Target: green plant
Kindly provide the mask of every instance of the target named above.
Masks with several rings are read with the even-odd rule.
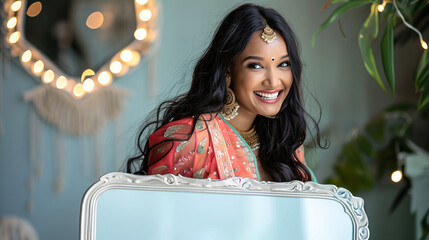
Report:
[[[394,35],[394,28],[400,24],[411,23],[417,26],[422,25],[422,27],[427,26],[429,6],[428,0],[404,0],[400,1],[362,0],[330,0],[325,3],[323,10],[334,4],[340,4],[319,28],[315,31],[312,42],[313,46],[315,45],[316,36],[342,15],[349,10],[367,5],[370,5],[370,11],[368,16],[361,28],[358,37],[359,46],[363,62],[367,71],[383,90],[387,93],[389,92],[384,84],[387,82],[392,94],[396,95],[396,82],[395,75],[394,50],[395,40],[408,41],[411,37],[408,32],[401,35],[406,39],[397,39]],[[420,109],[429,102],[429,55],[427,50],[424,50],[418,65],[415,70],[414,84],[417,92],[421,93],[418,103]],[[381,35],[382,37],[380,45],[381,57],[385,79],[385,82],[380,75],[379,67],[377,66],[374,54],[374,43]],[[380,32],[380,25],[385,24],[384,32]],[[381,13],[377,10],[380,5],[384,9]],[[401,18],[401,14],[404,18],[404,22]],[[426,43],[425,42],[421,42],[422,46]]]
[[[372,188],[374,182],[396,170],[402,170],[405,160],[405,155],[414,153],[413,145],[417,144],[427,150],[429,149],[429,144],[416,136],[416,132],[429,132],[429,51],[424,50],[417,65],[413,70],[414,74],[413,82],[416,92],[420,93],[419,99],[415,102],[394,104],[369,120],[364,126],[355,128],[352,132],[351,136],[345,143],[334,165],[334,174],[327,179],[327,183],[343,186],[355,193],[363,190]],[[346,12],[352,9],[365,6],[370,7],[369,14],[361,28],[358,37],[358,44],[366,70],[384,91],[389,94],[396,95],[396,86],[394,55],[395,44],[411,41],[418,42],[413,38],[415,34],[407,28],[403,30],[396,28],[401,25],[410,23],[424,31],[429,25],[429,2],[425,0],[403,0],[399,1],[363,0],[330,0],[324,4],[323,10],[333,4],[340,4],[314,34],[313,39],[313,46],[317,35]],[[393,203],[392,211],[401,200],[411,186],[406,175],[404,183]],[[376,63],[374,51],[379,49],[380,52],[385,80],[379,75],[380,69]],[[380,45],[378,49],[374,44],[381,35]],[[385,25],[384,32],[379,30],[381,25]],[[389,85],[390,91],[385,87],[385,81]],[[382,9],[381,14],[377,9],[380,5]],[[398,15],[403,15],[403,19]],[[341,24],[339,24],[342,33]]]

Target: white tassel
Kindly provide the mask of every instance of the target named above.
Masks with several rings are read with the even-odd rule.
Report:
[[[88,95],[81,99],[75,99],[70,95],[63,91],[47,85],[42,85],[24,94],[24,100],[31,101],[37,112],[43,119],[63,131],[73,135],[94,134],[102,128],[108,120],[112,119],[118,115],[122,109],[125,98],[128,96],[128,92],[113,86],[104,87]]]

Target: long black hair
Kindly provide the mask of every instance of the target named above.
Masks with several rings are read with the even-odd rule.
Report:
[[[147,138],[144,134],[152,125],[155,130],[172,121],[188,117],[194,117],[194,127],[199,115],[206,113],[217,113],[223,108],[226,98],[227,88],[225,78],[228,70],[232,65],[234,58],[241,54],[255,32],[264,29],[265,25],[264,18],[270,27],[283,37],[287,46],[293,78],[293,82],[288,95],[282,105],[280,112],[273,119],[258,115],[253,123],[258,134],[260,146],[258,155],[263,168],[270,176],[272,181],[282,182],[296,180],[306,181],[312,179],[311,175],[305,165],[297,160],[296,151],[303,143],[306,137],[307,124],[306,117],[301,98],[301,77],[302,65],[299,55],[298,43],[293,32],[285,20],[277,11],[252,4],[244,4],[235,9],[224,18],[217,29],[213,39],[209,46],[197,63],[193,73],[191,88],[188,92],[179,96],[172,100],[165,101],[158,107],[155,120],[144,125],[139,133],[137,143],[140,153],[129,159],[127,163],[127,172],[138,174],[147,174],[149,165],[146,159],[150,151]],[[317,146],[322,147],[320,143],[320,134],[317,121],[310,117],[314,124],[316,131],[316,136],[314,140]],[[188,138],[192,135],[190,131]]]

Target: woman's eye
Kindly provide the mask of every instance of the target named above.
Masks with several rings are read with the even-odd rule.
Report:
[[[262,69],[263,67],[259,64],[255,63],[251,63],[247,65],[248,68],[253,69]]]
[[[283,62],[278,66],[281,67],[289,67],[290,66],[290,62],[288,61],[284,62]]]

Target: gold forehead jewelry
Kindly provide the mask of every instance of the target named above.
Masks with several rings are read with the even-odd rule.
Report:
[[[275,40],[276,38],[276,34],[272,28],[268,26],[268,25],[265,19],[263,17],[264,24],[265,22],[265,27],[261,35],[262,39],[268,44]]]

